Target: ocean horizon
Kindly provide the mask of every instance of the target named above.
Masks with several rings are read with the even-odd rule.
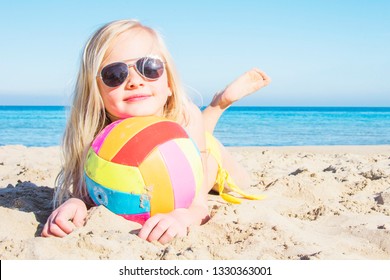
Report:
[[[390,107],[297,107],[261,107],[235,106],[228,109],[223,115],[217,125],[214,134],[225,146],[302,146],[335,145],[390,145]],[[60,145],[66,122],[69,106],[0,106],[0,146],[9,145],[18,145],[44,147]]]

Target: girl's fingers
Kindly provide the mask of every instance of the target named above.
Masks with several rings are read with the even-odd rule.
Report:
[[[152,231],[158,222],[159,220],[157,219],[158,215],[155,215],[147,220],[141,229],[138,235],[141,239],[147,240],[149,236],[149,235]]]
[[[60,230],[66,234],[70,234],[75,228],[76,227],[74,223],[68,219],[64,218],[56,218],[53,222],[52,226],[53,225],[57,226]],[[56,228],[55,226],[54,228]],[[51,228],[50,229],[51,231]]]
[[[149,234],[148,238],[147,239],[148,241],[152,241],[159,240],[167,231],[170,227],[172,223],[172,221],[171,219],[161,218],[163,219],[159,219],[158,223],[157,223]],[[170,230],[169,235],[171,232]]]
[[[68,234],[64,231],[56,224],[51,221],[48,221],[45,225],[41,235],[44,237],[52,237],[50,236],[59,237],[63,237],[67,235]]]
[[[175,224],[175,220],[167,215],[156,215],[151,218],[145,223],[138,236],[141,238],[146,240],[150,242],[153,241],[158,241],[163,244],[164,244],[172,240],[176,236],[177,236],[179,232],[178,225]]]
[[[161,236],[158,240],[161,244],[165,244],[169,242],[178,235],[177,232],[176,228],[172,227],[169,227]]]
[[[76,227],[80,227],[84,226],[85,222],[85,219],[87,215],[87,210],[86,208],[84,209],[78,211],[77,210],[73,219],[73,223]]]

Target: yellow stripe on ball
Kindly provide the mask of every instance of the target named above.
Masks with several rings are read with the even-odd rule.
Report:
[[[113,190],[116,190],[128,193],[141,194],[146,194],[145,183],[139,170],[137,167],[127,166],[114,163],[105,160],[101,158],[96,154],[91,147],[88,152],[85,168],[86,175],[91,179],[97,183]]]
[[[174,197],[173,190],[170,178],[169,173],[162,157],[158,149],[156,149],[139,165],[139,169],[142,174],[146,184],[147,188],[150,188],[150,192],[148,192],[150,195],[151,216],[158,213],[166,213],[171,212],[174,208]]]

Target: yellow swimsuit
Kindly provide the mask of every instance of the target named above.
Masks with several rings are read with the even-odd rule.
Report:
[[[215,184],[213,190],[217,191],[222,198],[228,202],[236,204],[242,203],[240,199],[231,195],[225,192],[235,192],[247,199],[254,200],[259,200],[264,198],[266,196],[260,195],[248,195],[237,186],[233,181],[226,170],[222,166],[222,159],[220,147],[218,142],[216,138],[210,133],[206,132],[206,146],[208,151],[215,159],[218,165],[218,169]],[[228,188],[224,188],[226,184]]]

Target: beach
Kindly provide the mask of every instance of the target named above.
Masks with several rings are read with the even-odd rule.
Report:
[[[149,243],[136,237],[141,225],[126,220],[112,213],[102,206],[90,209],[85,227],[76,230],[64,238],[41,238],[40,232],[52,209],[51,203],[55,179],[60,169],[60,147],[28,147],[15,145],[11,146],[0,146],[0,260],[94,259],[177,260],[257,260],[367,260],[390,259],[390,145],[376,146],[307,146],[285,147],[228,147],[233,155],[250,173],[253,185],[246,191],[253,194],[263,194],[267,197],[260,201],[243,200],[239,205],[228,204],[217,195],[209,194],[210,221],[204,225],[191,227],[188,236],[176,239],[164,246],[156,242]]]

